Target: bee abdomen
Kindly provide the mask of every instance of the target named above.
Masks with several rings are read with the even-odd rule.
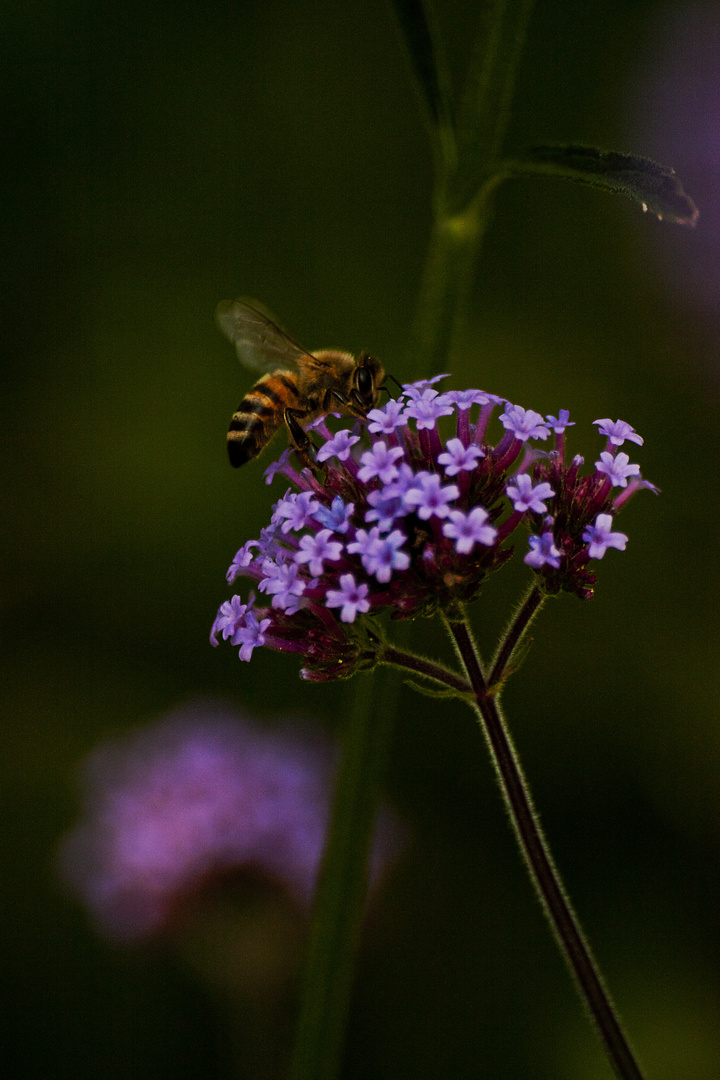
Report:
[[[228,453],[231,465],[236,468],[257,456],[264,448],[283,422],[285,402],[285,395],[277,392],[262,379],[241,402],[231,420],[227,436]],[[296,387],[289,380],[283,379],[282,384],[286,391],[291,391],[297,397]]]

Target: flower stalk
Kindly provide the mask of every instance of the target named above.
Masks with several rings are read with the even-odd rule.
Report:
[[[488,680],[488,689],[497,694],[504,681],[513,670],[511,664],[519,649],[526,639],[527,632],[532,622],[541,609],[548,596],[537,582],[532,582],[499,643]]]
[[[424,657],[395,648],[386,644],[379,658],[379,663],[391,665],[420,675],[429,680],[447,687],[459,696],[466,696],[472,693],[472,686],[463,678],[448,668]]]
[[[618,1080],[643,1080],[643,1075],[631,1049],[611,999],[556,868],[540,825],[527,784],[496,697],[486,682],[468,624],[464,618],[446,617],[447,626],[474,691],[479,722],[493,762],[511,823],[537,893],[579,992],[596,1026]],[[505,644],[518,635],[506,635]],[[521,614],[532,606],[526,601]]]

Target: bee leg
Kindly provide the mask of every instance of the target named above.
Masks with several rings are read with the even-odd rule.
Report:
[[[318,465],[311,455],[316,453],[316,447],[300,423],[298,417],[304,415],[287,407],[284,411],[284,419],[289,432],[290,440],[302,462],[304,466],[314,472],[318,469]]]
[[[362,400],[357,393],[357,391],[353,391],[350,399],[345,394],[340,391],[334,389],[328,392],[330,399],[335,398],[344,409],[351,415],[361,419],[365,419],[365,413]]]

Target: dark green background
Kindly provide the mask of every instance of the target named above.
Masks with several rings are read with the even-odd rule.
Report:
[[[391,15],[381,0],[344,7],[326,2],[7,2],[0,17],[5,265],[0,293],[4,345],[2,418],[5,530],[2,796],[2,1064],[6,1075],[27,1078],[204,1078],[224,1075],[225,1031],[202,987],[173,958],[111,949],[92,934],[81,911],[54,882],[54,845],[77,815],[74,766],[97,742],[197,695],[221,695],[261,717],[297,711],[336,726],[348,690],[298,682],[296,661],[264,651],[242,666],[233,649],[210,650],[206,639],[233,552],[267,521],[270,498],[258,465],[230,471],[223,446],[229,417],[250,382],[212,322],[216,302],[242,293],[259,297],[309,346],[369,347],[399,379],[413,372],[406,345],[428,231],[431,176],[428,143]],[[520,81],[510,144],[569,140],[664,157],[677,168],[703,215],[695,233],[656,222],[617,198],[550,180],[516,181],[502,190],[478,275],[468,347],[453,364],[453,387],[480,386],[542,412],[572,411],[571,449],[592,461],[601,447],[590,421],[621,415],[646,437],[634,459],[664,493],[637,497],[620,518],[629,549],[607,554],[593,604],[565,598],[544,611],[530,658],[506,693],[507,710],[553,849],[641,1058],[653,1080],[701,1080],[715,1075],[720,1054],[718,938],[720,728],[718,722],[718,323],[669,286],[661,264],[695,265],[718,186],[641,95],[669,7],[653,3],[538,1]],[[348,1077],[605,1080],[611,1075],[573,993],[513,846],[482,742],[467,711],[404,692],[387,788],[414,837],[364,945],[351,1032]],[[520,568],[504,571],[473,611],[480,638],[489,645],[524,577]],[[475,17],[470,3],[440,6],[453,64],[461,72]],[[448,655],[435,626],[426,647]]]

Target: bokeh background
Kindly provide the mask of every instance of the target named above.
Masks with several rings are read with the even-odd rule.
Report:
[[[263,719],[299,712],[335,731],[348,704],[347,688],[299,683],[296,660],[260,651],[243,666],[232,649],[210,649],[206,639],[235,549],[266,523],[270,497],[259,466],[232,472],[223,445],[229,416],[252,381],[212,323],[216,302],[241,294],[257,296],[309,347],[370,348],[400,380],[412,371],[408,339],[428,232],[431,176],[428,142],[388,4],[238,0],[13,2],[0,13],[4,230],[2,283],[4,520],[2,788],[2,1058],[5,1075],[26,1078],[217,1078],[230,1075],[227,1026],[203,983],[171,952],[112,947],[95,934],[79,904],[64,893],[53,870],[57,842],[78,816],[76,765],[98,743],[194,698],[211,695]],[[508,714],[554,851],[649,1077],[703,1080],[717,1074],[720,1046],[718,907],[720,807],[718,496],[720,325],[720,4],[538,0],[519,81],[510,145],[571,141],[646,154],[675,166],[702,213],[695,232],[660,223],[618,198],[555,180],[513,181],[502,190],[478,272],[467,345],[453,361],[453,387],[479,386],[544,413],[572,410],[571,448],[591,461],[601,447],[589,424],[598,417],[626,418],[647,440],[634,458],[664,494],[637,496],[621,517],[629,548],[602,561],[596,601],[561,600],[547,606],[528,660],[505,694]],[[484,748],[469,711],[403,691],[386,789],[412,840],[377,904],[363,942],[347,1055],[347,1077],[601,1079],[611,1077],[549,935],[513,845]],[[479,637],[489,644],[521,587],[523,570],[506,570],[474,608]],[[463,71],[476,16],[472,3],[437,3],[454,69]],[[450,654],[437,632],[416,631],[439,656]]]

